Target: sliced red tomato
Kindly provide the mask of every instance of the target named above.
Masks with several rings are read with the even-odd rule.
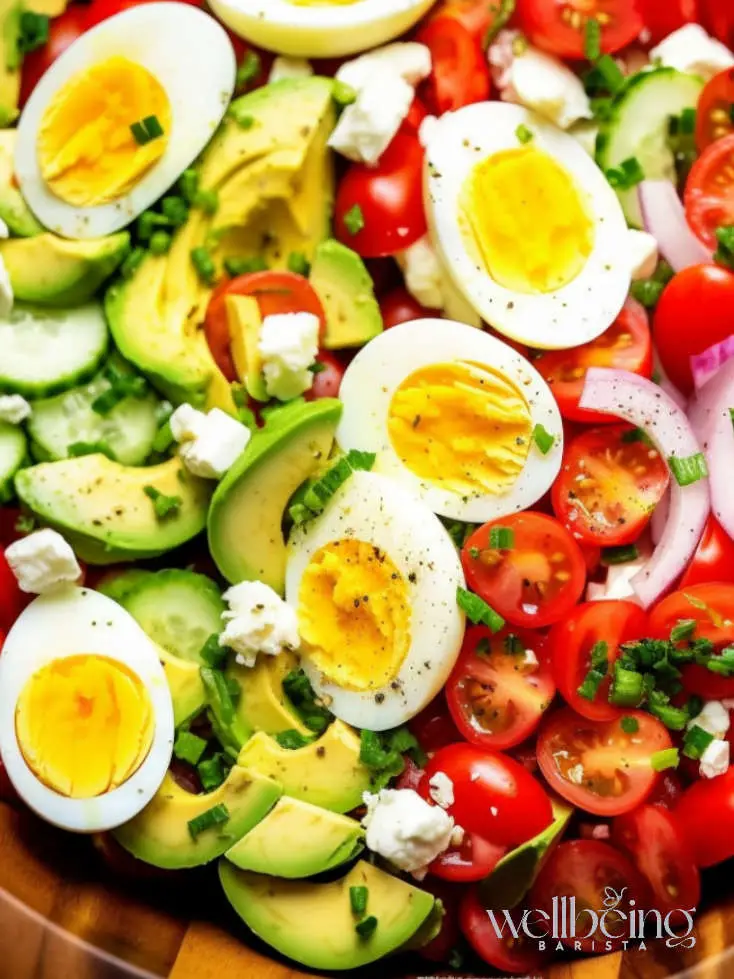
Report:
[[[424,752],[430,753],[461,740],[461,736],[452,718],[447,705],[445,694],[442,692],[417,715],[408,722],[410,730],[418,740],[420,745]]]
[[[579,402],[585,381],[586,371],[591,367],[607,367],[626,370],[649,379],[652,371],[652,342],[647,313],[643,306],[630,297],[613,325],[598,338],[584,345],[566,350],[546,351],[532,362],[536,368],[549,384],[557,401],[563,417],[569,420],[597,425],[604,422],[613,422],[619,420],[612,416],[602,415],[579,408]]]
[[[434,15],[438,18],[450,17],[458,21],[482,46],[486,46],[486,39],[491,26],[496,32],[501,25],[498,21],[498,16],[504,20],[502,13],[503,5],[499,0],[442,0],[434,10]]]
[[[614,822],[612,830],[612,843],[627,853],[649,883],[653,896],[652,906],[666,915],[678,909],[697,908],[701,894],[700,876],[690,846],[674,815],[662,807],[653,805],[643,805],[634,811],[618,817]],[[671,924],[683,924],[682,916],[672,916]]]
[[[407,248],[426,233],[427,228],[422,196],[422,172],[424,152],[416,133],[408,127],[402,127],[375,167],[359,164],[351,164],[338,187],[335,204],[335,233],[340,240],[364,257],[378,257],[392,255]],[[358,223],[361,217],[362,228],[355,231],[355,219]]]
[[[728,69],[716,75],[708,81],[699,98],[696,119],[696,146],[701,153],[713,143],[734,131],[734,122],[732,118],[732,107],[734,103],[734,69]]]
[[[706,639],[712,642],[717,652],[734,642],[734,585],[725,583],[697,584],[669,595],[650,612],[648,630],[651,638],[668,639],[673,628],[680,620],[695,620],[696,626],[693,637]],[[683,667],[683,683],[687,691],[707,699],[734,698],[734,678],[724,677],[698,665]]]
[[[700,779],[686,789],[674,811],[674,816],[684,835],[699,867],[709,867],[734,857],[734,768],[730,768],[726,773],[713,779]]]
[[[550,957],[550,951],[540,951],[540,943],[529,937],[522,927],[522,917],[526,913],[522,908],[506,912],[513,920],[512,930],[501,911],[495,916],[500,934],[494,928],[486,910],[480,900],[477,889],[472,888],[467,891],[461,901],[459,917],[462,932],[476,953],[493,968],[514,974],[536,974]],[[528,930],[535,934],[537,923],[533,914],[529,910]],[[552,943],[546,942],[546,950]]]
[[[688,23],[697,22],[697,6],[698,0],[667,0],[663,3],[658,0],[637,0],[638,5],[645,27],[651,33],[651,41],[656,44],[678,29]]]
[[[226,295],[247,295],[256,298],[263,320],[266,316],[295,312],[308,312],[320,317],[322,332],[325,327],[325,315],[318,295],[305,277],[288,271],[263,271],[242,275],[222,283],[214,290],[207,309],[204,331],[212,355],[228,382],[238,380],[230,348],[230,333],[226,307]]]
[[[516,633],[506,630],[494,635],[486,627],[476,626],[467,631],[460,657],[446,685],[446,695],[449,708],[458,728],[467,740],[480,746],[501,750],[520,744],[534,731],[556,693],[543,635],[522,630]]]
[[[575,898],[577,919],[559,933],[560,940],[570,948],[588,952],[605,952],[611,948],[621,948],[624,940],[629,937],[629,925],[626,917],[633,908],[646,907],[647,886],[644,879],[628,858],[607,843],[595,840],[573,840],[562,843],[552,851],[530,892],[529,902],[531,906],[552,915],[554,899]],[[584,909],[592,909],[597,916],[606,910],[604,931],[595,925],[596,919],[584,913]],[[609,902],[617,896],[620,902],[613,907]]]
[[[601,26],[601,50],[606,53],[613,53],[623,48],[637,38],[644,26],[636,5],[636,0],[523,0],[519,7],[519,20],[521,28],[534,44],[561,57],[582,60],[585,56],[586,23],[593,17]]]
[[[527,510],[486,524],[470,536],[462,551],[462,560],[469,587],[487,602],[513,627],[542,628],[559,620],[571,610],[582,594],[586,578],[585,561],[578,545],[569,532],[551,517]],[[505,550],[490,547],[490,533],[493,527],[507,528],[513,533],[513,548]]]
[[[467,883],[480,881],[488,876],[508,851],[508,847],[490,842],[477,834],[465,833],[463,841],[458,847],[452,846],[441,854],[429,867],[429,873],[442,880]]]
[[[698,0],[698,18],[707,31],[730,48],[734,46],[734,10],[728,0]]]
[[[674,385],[686,396],[694,390],[690,361],[692,355],[700,353],[734,333],[734,273],[720,266],[704,264],[688,268],[678,273],[665,288],[657,307],[653,323],[653,336],[664,371]],[[695,323],[695,329],[691,329],[691,323]]]
[[[549,799],[541,785],[519,763],[504,755],[464,743],[458,743],[439,749],[427,763],[419,791],[424,798],[430,799],[429,779],[438,772],[444,772],[453,783],[454,802],[447,810],[457,824],[470,834],[476,834],[496,845],[514,847],[535,836],[552,822],[553,816]]]
[[[730,163],[734,155],[734,133],[720,139],[708,146],[692,167],[685,188],[684,201],[688,222],[693,231],[706,246],[715,249],[717,245],[716,230],[721,226],[734,224],[734,173]]]
[[[684,590],[694,585],[715,582],[723,582],[734,584],[734,542],[714,517],[710,516],[700,542],[692,560],[680,582],[679,589]]]
[[[669,468],[659,452],[646,441],[635,437],[633,429],[624,424],[591,429],[571,440],[565,447],[562,468],[552,488],[552,504],[556,516],[575,537],[597,546],[617,546],[632,543],[638,539],[667,490],[670,478]]]
[[[648,804],[662,807],[671,810],[675,808],[681,797],[683,790],[681,780],[677,772],[671,770],[667,770],[662,773],[658,782],[647,800]]]
[[[439,15],[430,19],[417,33],[416,40],[430,48],[432,59],[432,72],[420,88],[422,97],[431,112],[439,116],[467,105],[488,100],[490,96],[491,86],[489,66],[481,43],[457,18]]]
[[[611,665],[619,656],[621,643],[645,637],[646,631],[646,615],[638,605],[627,601],[610,600],[602,602],[591,602],[579,605],[552,628],[549,638],[554,678],[559,692],[570,706],[581,716],[598,721],[612,720],[620,716],[621,710],[608,703],[609,678],[611,674]],[[591,668],[591,651],[599,643],[604,643],[609,666],[608,678],[602,683],[594,700],[583,697],[578,691]]]
[[[322,398],[338,398],[341,383],[346,369],[346,365],[343,359],[333,352],[321,350],[317,359],[319,370],[314,376],[312,388],[306,394],[306,400],[314,400]]]
[[[403,288],[396,288],[385,294],[380,300],[380,307],[383,318],[384,328],[388,329],[405,322],[438,315],[437,311],[424,308]]]
[[[625,716],[636,718],[639,730],[629,734],[623,730],[620,719],[601,722],[584,718],[567,708],[555,713],[543,723],[538,740],[538,758],[541,771],[552,788],[574,805],[595,815],[606,816],[618,815],[632,810],[646,799],[658,781],[658,774],[652,767],[651,756],[657,752],[672,747],[669,731],[653,716],[639,711],[626,711]]]

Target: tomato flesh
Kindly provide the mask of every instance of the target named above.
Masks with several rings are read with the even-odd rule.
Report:
[[[734,224],[734,170],[730,164],[734,154],[734,134],[730,134],[709,145],[694,164],[690,172],[686,186],[684,200],[688,222],[694,232],[707,247],[715,249],[717,245],[716,230],[721,226]]]
[[[423,751],[429,753],[461,740],[461,736],[452,718],[447,705],[445,694],[442,692],[417,715],[409,721],[408,726],[417,739]]]
[[[443,880],[464,883],[480,881],[488,876],[508,851],[508,847],[492,843],[477,834],[465,833],[462,843],[457,847],[452,846],[441,854],[429,865],[429,873]]]
[[[417,35],[416,40],[429,48],[432,56],[432,72],[421,88],[422,96],[431,111],[437,115],[456,110],[466,105],[489,100],[491,87],[489,67],[480,42],[458,18],[438,15],[429,20]]]
[[[589,19],[595,18],[601,26],[601,50],[605,53],[613,53],[626,46],[638,37],[644,25],[637,9],[636,0],[524,0],[519,6],[519,18],[521,27],[533,44],[563,58],[584,59],[586,26]]]
[[[713,143],[734,131],[734,122],[732,118],[732,106],[734,102],[734,69],[727,69],[716,75],[708,81],[699,98],[696,119],[696,145],[700,153]]]
[[[507,913],[511,916],[518,937],[516,938],[506,925],[500,937],[493,927],[475,889],[468,889],[465,894],[460,905],[459,918],[462,932],[476,953],[493,968],[514,974],[535,974],[550,957],[547,942],[545,951],[541,951],[539,943],[528,937],[521,926],[524,909],[516,909]],[[535,931],[535,923],[532,917],[529,921],[529,931]],[[499,914],[498,918],[501,922],[505,915]]]
[[[701,779],[686,789],[674,811],[675,818],[682,831],[698,867],[709,867],[734,857],[734,768],[730,768],[726,773],[714,779]]]
[[[700,542],[692,560],[680,581],[679,588],[683,590],[698,584],[705,584],[711,582],[723,582],[734,584],[734,542],[714,517],[710,516]]]

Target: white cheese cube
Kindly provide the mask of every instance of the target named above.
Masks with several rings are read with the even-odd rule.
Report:
[[[724,704],[719,701],[712,700],[707,702],[699,714],[688,723],[688,728],[698,727],[717,738],[723,738],[730,728],[730,715]]]
[[[203,478],[220,479],[240,456],[250,440],[251,434],[247,427],[218,408],[214,408],[204,417],[203,423],[198,423],[198,433],[193,439],[182,442],[179,453],[187,469],[193,474]]]
[[[298,79],[310,77],[314,74],[313,69],[308,59],[279,56],[274,59],[267,82],[271,83],[286,79]]]
[[[51,529],[42,529],[16,541],[8,546],[5,551],[5,557],[17,580],[20,590],[26,593],[44,594],[64,584],[77,581],[81,575],[81,570],[73,550],[66,540],[57,532]]]
[[[416,301],[429,309],[440,310],[444,308],[444,273],[439,259],[427,234],[395,257],[403,273],[406,288]]]
[[[18,425],[31,416],[32,410],[31,405],[20,395],[15,394],[0,396],[0,421],[13,425]]]
[[[374,76],[359,93],[355,102],[345,108],[328,141],[330,147],[352,161],[375,165],[392,141],[409,112],[414,96],[414,91],[410,84],[392,74]]]
[[[690,23],[673,32],[650,52],[651,60],[664,66],[674,68],[682,72],[693,74],[708,80],[720,72],[734,65],[734,55],[724,44],[713,38],[698,24]]]
[[[420,124],[418,134],[419,140],[423,148],[427,148],[432,137],[438,132],[439,126],[439,121],[438,117],[431,115],[426,115]]]
[[[633,229],[629,229],[627,233],[627,251],[629,255],[633,280],[646,279],[651,277],[654,273],[658,263],[659,253],[657,240],[647,232]]]
[[[429,780],[429,793],[432,800],[439,806],[445,810],[454,804],[454,783],[446,773],[438,770]]]
[[[245,581],[227,590],[223,597],[230,608],[221,615],[226,626],[220,636],[220,642],[234,650],[239,664],[249,667],[254,667],[258,653],[275,656],[284,651],[296,650],[300,645],[296,612],[269,586],[259,581]]]
[[[714,778],[724,774],[729,769],[730,755],[730,743],[726,740],[714,739],[705,750],[700,760],[699,772],[702,777],[709,778]]]
[[[427,46],[416,42],[397,42],[368,52],[343,64],[336,73],[336,79],[359,92],[372,82],[375,77],[380,76],[394,79],[399,78],[413,88],[430,74],[432,66],[431,52]]]
[[[315,362],[318,352],[320,322],[318,317],[306,311],[266,316],[262,324],[259,339],[259,349],[263,362],[263,372],[267,394],[282,401],[288,401],[308,391],[313,383],[313,374],[309,369]]]
[[[172,435],[175,441],[179,443],[195,439],[205,427],[206,415],[189,404],[182,404],[174,410],[170,417],[169,422]]]
[[[368,810],[363,820],[367,847],[390,862],[399,869],[418,875],[441,853],[449,847],[455,828],[453,820],[441,807],[431,805],[411,789],[384,789],[375,795],[366,792],[363,797]]]

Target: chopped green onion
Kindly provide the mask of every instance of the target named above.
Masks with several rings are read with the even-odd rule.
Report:
[[[596,18],[591,17],[586,20],[584,42],[584,55],[588,61],[595,62],[601,57],[601,26],[599,22]]]
[[[219,203],[219,198],[217,190],[198,190],[193,198],[192,205],[201,210],[208,215],[212,215],[216,213]]]
[[[19,34],[17,38],[17,50],[22,54],[27,54],[45,45],[49,41],[50,20],[48,16],[36,13],[30,10],[21,10],[19,21]]]
[[[669,769],[678,767],[679,763],[679,751],[675,748],[670,748],[656,752],[651,756],[650,763],[654,771],[659,772]]]
[[[358,94],[356,90],[351,86],[335,78],[333,85],[332,92],[332,97],[337,106],[341,107],[345,107],[355,102]]]
[[[685,756],[694,760],[699,760],[709,746],[714,740],[714,735],[695,724],[685,733],[682,751]]]
[[[603,565],[610,566],[614,566],[630,562],[636,560],[639,555],[638,548],[632,544],[631,545],[603,548],[601,559]]]
[[[216,276],[216,269],[210,251],[204,246],[197,246],[191,250],[190,255],[193,264],[199,276],[203,283],[210,286],[214,283]]]
[[[352,449],[347,454],[346,459],[353,471],[371,471],[376,460],[376,453],[368,452]]]
[[[665,288],[664,284],[651,279],[645,279],[632,282],[631,287],[631,295],[647,309],[652,309],[656,307]]]
[[[707,661],[706,666],[709,671],[725,677],[730,677],[734,676],[734,646],[728,646],[718,655],[712,655]]]
[[[201,759],[207,747],[207,741],[188,731],[182,730],[177,735],[173,750],[175,757],[192,765],[196,766]]]
[[[650,702],[648,706],[651,714],[656,717],[667,727],[672,730],[683,730],[690,719],[688,713],[685,709],[677,708],[670,704]]]
[[[634,156],[623,161],[618,167],[607,170],[606,175],[608,181],[612,187],[618,190],[628,190],[640,183],[645,179],[645,175],[639,160]]]
[[[644,430],[639,428],[635,428],[622,433],[621,441],[626,444],[632,444],[642,442],[646,444],[652,445],[650,438]]]
[[[305,672],[301,669],[296,669],[287,674],[282,683],[284,692],[304,722],[305,726],[316,733],[322,733],[333,719],[331,712],[318,700]]]
[[[308,370],[314,375],[320,374],[326,370],[327,366],[324,362],[320,361],[316,361],[308,367]]]
[[[374,933],[378,924],[378,919],[374,916],[369,916],[356,924],[355,929],[361,938],[365,940],[369,939]]]
[[[708,476],[708,471],[705,459],[703,453],[698,453],[691,456],[683,458],[674,456],[669,457],[668,462],[669,467],[678,485],[684,487],[692,484]]]
[[[644,692],[643,675],[638,671],[626,669],[617,661],[614,665],[613,680],[609,694],[609,702],[619,707],[637,707],[643,700]]]
[[[516,0],[500,0],[493,4],[488,8],[492,14],[491,22],[483,39],[483,47],[485,51],[508,22],[515,11],[516,5]]]
[[[607,673],[594,669],[590,669],[583,682],[577,689],[577,694],[587,700],[594,701],[604,680],[606,679]]]
[[[237,69],[236,78],[236,91],[241,91],[257,78],[261,71],[262,65],[260,56],[255,52],[251,50],[246,52],[240,64]]]
[[[481,598],[459,585],[457,589],[457,603],[473,624],[485,624],[494,634],[504,627],[506,621]]]
[[[508,634],[504,639],[503,643],[505,651],[509,654],[512,655],[520,654],[525,652],[525,647],[521,639],[516,634]]]
[[[148,241],[158,227],[162,226],[166,227],[171,225],[171,221],[165,215],[149,210],[142,213],[138,219],[136,228],[138,237],[144,241]]]
[[[223,803],[219,804],[204,812],[188,822],[188,827],[191,837],[195,841],[200,834],[216,826],[225,824],[229,820],[230,816],[227,806]]]
[[[188,203],[192,202],[198,190],[199,184],[199,173],[193,168],[189,168],[184,171],[179,179],[179,187],[182,196]]]
[[[555,443],[555,438],[545,428],[542,424],[538,423],[534,426],[531,436],[542,455],[547,455]]]
[[[252,115],[246,114],[237,114],[235,117],[236,121],[240,128],[247,131],[253,128],[256,120]]]
[[[715,232],[718,244],[714,257],[716,261],[731,268],[734,267],[734,226],[729,225],[718,227]]]
[[[306,523],[314,517],[314,513],[303,503],[297,503],[290,506],[288,512],[290,518],[294,525],[299,526]]]
[[[679,642],[691,638],[695,631],[698,623],[695,619],[685,619],[683,620],[678,620],[675,626],[671,629],[670,638],[672,642]]]
[[[229,648],[220,644],[219,635],[215,633],[209,636],[202,647],[199,654],[201,660],[206,664],[214,668],[219,668],[223,666],[226,661],[229,652]]]
[[[158,256],[166,254],[170,249],[172,242],[172,236],[167,232],[163,230],[158,230],[153,233],[150,239],[149,247],[152,254]]]
[[[310,511],[312,517],[322,512],[326,503],[347,480],[354,471],[362,470],[369,471],[374,464],[376,457],[374,453],[362,452],[358,450],[350,450],[347,455],[336,461],[322,477],[314,483],[306,490],[301,505],[297,504],[290,509],[296,511],[301,523],[306,522],[302,519],[303,513],[299,506],[304,506]]]
[[[514,548],[514,531],[510,528],[499,526],[495,526],[490,529],[489,538],[489,547],[493,549],[509,550]]]
[[[608,669],[608,644],[604,641],[597,641],[592,647],[590,651],[590,664],[592,668],[602,670],[606,673]]]
[[[189,213],[189,209],[185,200],[179,196],[172,195],[162,198],[161,207],[164,216],[176,227],[182,226],[187,221]]]
[[[115,455],[113,451],[107,443],[103,441],[85,442],[87,441],[79,441],[67,445],[67,454],[69,458],[74,458],[94,454],[102,454],[111,460],[115,460]]]
[[[20,514],[16,520],[14,526],[16,533],[23,535],[28,534],[35,530],[37,525],[36,520],[32,515],[26,514]]]
[[[227,725],[233,721],[235,714],[235,707],[224,674],[219,670],[203,665],[200,669],[200,675],[209,703],[217,718],[222,724]]]
[[[533,140],[534,136],[533,132],[524,124],[519,124],[515,131],[516,137],[520,143],[524,145],[527,144]]]
[[[243,257],[230,257],[225,259],[223,264],[226,271],[233,278],[250,273],[268,270],[268,265],[264,258],[257,256],[247,258]]]
[[[368,888],[365,886],[351,886],[349,890],[350,904],[351,910],[353,914],[360,917],[364,915],[366,911],[368,899]]]
[[[289,750],[297,750],[313,742],[313,737],[305,736],[295,729],[288,729],[283,731],[276,733],[274,737],[278,744],[282,747]]]
[[[158,519],[164,519],[169,516],[174,515],[178,512],[183,502],[180,496],[173,495],[169,496],[164,494],[155,487],[151,485],[147,485],[143,487],[144,493],[150,498],[153,503],[155,514]]]
[[[212,791],[220,786],[224,781],[226,777],[226,773],[223,763],[223,755],[219,753],[210,758],[200,762],[197,766],[197,772],[203,788],[207,792]]]
[[[680,116],[680,133],[687,135],[691,135],[695,133],[696,126],[697,110],[693,107],[684,108]]]
[[[372,771],[373,788],[380,788],[389,783],[392,778],[401,774],[405,767],[405,763],[401,753],[391,745],[385,735],[364,729],[360,733],[360,751],[359,758],[360,762]]]
[[[170,448],[174,441],[169,421],[166,421],[159,429],[154,438],[152,448],[155,453],[164,453]]]
[[[158,119],[154,114],[130,125],[130,129],[135,140],[138,145],[143,146],[163,136],[165,132]]]
[[[639,729],[639,723],[636,718],[629,716],[625,716],[621,718],[620,725],[624,733],[631,734],[637,733]]]
[[[596,72],[600,75],[610,92],[614,95],[624,85],[625,81],[624,75],[616,61],[609,54],[603,54],[596,62],[595,66]]]
[[[358,204],[354,204],[345,214],[343,220],[345,226],[350,235],[355,235],[361,231],[365,226],[364,216],[361,208]]]
[[[308,276],[310,269],[310,265],[305,255],[299,252],[290,252],[287,262],[288,271],[304,276]]]
[[[132,249],[124,261],[120,269],[121,276],[126,279],[131,279],[144,260],[147,253],[144,248],[138,246]]]

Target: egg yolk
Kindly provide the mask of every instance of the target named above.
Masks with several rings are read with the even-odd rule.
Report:
[[[410,646],[411,609],[406,581],[389,556],[373,545],[353,539],[330,542],[314,554],[304,572],[299,592],[298,614],[300,635],[309,653],[309,658],[328,680],[340,686],[356,690],[367,690],[381,686],[395,679]]]
[[[461,194],[461,206],[474,242],[491,277],[504,288],[521,293],[547,293],[568,285],[582,270],[594,247],[594,228],[582,196],[569,173],[550,155],[530,145],[496,153],[477,164],[468,177]]]
[[[489,368],[466,362],[436,364],[421,368],[407,377],[395,391],[388,412],[388,432],[394,449],[405,466],[422,479],[463,497],[504,493],[515,483],[526,462],[531,439],[532,423],[528,405],[518,388],[505,376]]]
[[[41,120],[38,137],[38,156],[41,173],[50,191],[62,200],[74,206],[89,207],[112,202],[130,190],[162,156],[167,146],[171,125],[171,108],[165,91],[159,82],[146,68],[123,57],[113,57],[71,77],[52,99]],[[163,135],[141,145],[132,133],[131,126],[154,115],[163,129]]]
[[[120,663],[99,655],[84,654],[53,661],[37,672],[28,682],[21,693],[16,709],[16,734],[24,759],[36,776],[50,788],[65,796],[73,798],[93,798],[119,786],[139,768],[150,750],[153,736],[154,716],[150,699],[139,677]]]

